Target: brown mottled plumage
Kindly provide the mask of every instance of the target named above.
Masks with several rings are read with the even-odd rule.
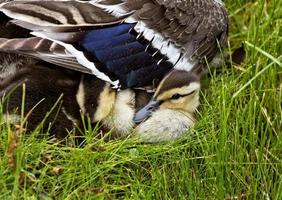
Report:
[[[152,82],[155,77],[151,77],[145,80],[137,79],[141,76],[147,77],[151,75],[154,70],[159,67],[161,71],[163,62],[167,62],[171,64],[162,74],[156,73],[157,78],[161,78],[166,75],[170,68],[181,70],[191,71],[201,63],[212,60],[219,52],[219,47],[225,47],[227,43],[228,25],[228,18],[224,3],[220,0],[106,0],[98,1],[94,0],[82,1],[73,0],[67,1],[63,1],[45,0],[45,1],[32,0],[30,1],[15,1],[1,4],[0,9],[4,14],[13,19],[11,22],[17,25],[33,31],[32,34],[38,37],[27,39],[16,39],[12,40],[0,39],[0,50],[8,52],[16,52],[34,56],[38,58],[57,65],[96,75],[99,78],[112,84],[117,87],[121,85],[124,88],[141,87],[152,84]],[[136,40],[142,44],[146,40],[146,52],[150,54],[155,60],[156,65],[136,66],[126,68],[117,72],[110,68],[101,67],[94,58],[96,55],[87,56],[83,49],[78,45],[89,31],[118,26],[125,23],[136,24],[129,32],[133,30],[136,34]],[[120,68],[125,67],[121,64]]]

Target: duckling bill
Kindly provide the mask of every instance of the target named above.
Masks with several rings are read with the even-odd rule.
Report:
[[[150,117],[151,117],[152,113],[157,109],[159,108],[160,102],[154,101],[156,100],[151,100],[150,102],[136,113],[133,119],[133,121],[137,124],[138,124],[144,121]]]

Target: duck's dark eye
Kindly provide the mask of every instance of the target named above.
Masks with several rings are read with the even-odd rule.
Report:
[[[180,98],[182,96],[179,94],[175,94],[170,98],[175,100]]]

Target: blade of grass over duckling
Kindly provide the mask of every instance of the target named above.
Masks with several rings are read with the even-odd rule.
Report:
[[[21,171],[21,160],[23,153],[17,149],[16,148],[14,153],[15,155],[15,160],[14,177],[15,177],[13,185],[13,194],[17,195],[19,191],[19,179]],[[20,115],[21,120],[19,130],[20,134],[23,133],[24,125],[24,120],[25,104],[26,86],[25,84],[22,84],[22,101]],[[22,135],[19,135],[18,141],[14,144],[17,145],[20,143],[21,143],[21,139]],[[10,135],[9,138],[9,142],[13,142],[11,140],[14,136],[17,133],[13,132],[14,135]]]
[[[47,119],[48,119],[51,114],[51,113],[55,112],[56,113],[53,119],[51,120],[53,120],[49,125],[47,132],[49,132],[50,128],[51,128],[52,122],[54,122],[56,119],[62,104],[62,102],[63,94],[61,94],[57,100],[51,108],[50,111],[47,112],[44,118],[41,122],[37,127],[34,132],[37,132],[42,129],[44,124],[45,124]]]

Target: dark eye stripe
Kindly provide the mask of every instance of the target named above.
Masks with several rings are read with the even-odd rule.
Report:
[[[187,96],[192,94],[196,91],[195,90],[191,92],[183,96]]]
[[[172,99],[178,99],[183,95],[178,94],[174,94],[171,98]]]
[[[171,97],[171,99],[178,99],[182,97],[188,96],[194,93],[195,91],[195,90],[187,94],[179,95],[181,94],[176,94]]]

